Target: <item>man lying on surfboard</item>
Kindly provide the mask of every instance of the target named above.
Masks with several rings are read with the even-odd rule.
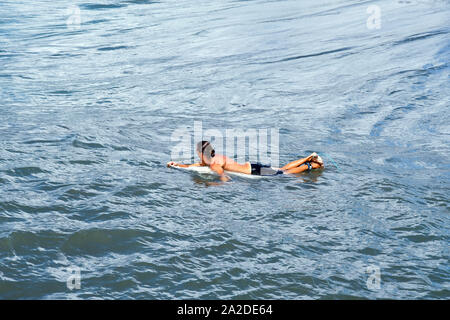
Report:
[[[236,172],[245,174],[266,176],[282,174],[291,174],[300,173],[308,170],[321,168],[325,167],[322,160],[315,152],[308,156],[289,163],[280,168],[275,168],[268,165],[263,165],[259,163],[253,163],[247,162],[243,164],[238,163],[230,158],[223,155],[215,154],[215,151],[209,141],[202,141],[197,144],[196,150],[201,162],[192,164],[181,164],[171,161],[167,163],[168,167],[176,166],[185,168],[189,167],[208,166],[219,175],[222,181],[226,181],[230,178],[226,176],[224,171]]]

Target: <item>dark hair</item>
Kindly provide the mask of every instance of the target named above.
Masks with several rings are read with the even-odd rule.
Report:
[[[214,157],[215,155],[215,151],[212,147],[209,141],[202,141],[197,143],[197,149],[196,147],[197,152],[200,152],[209,159]]]

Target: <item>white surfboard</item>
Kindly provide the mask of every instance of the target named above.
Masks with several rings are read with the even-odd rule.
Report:
[[[171,168],[173,168],[187,171],[191,171],[196,172],[200,174],[205,174],[218,175],[215,171],[211,170],[208,166],[203,166],[185,167],[171,166]],[[229,171],[224,171],[227,175],[243,177],[244,178],[256,179],[265,177],[266,176],[253,175],[235,172]]]

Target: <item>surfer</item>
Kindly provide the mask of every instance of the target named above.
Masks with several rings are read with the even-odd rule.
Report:
[[[217,154],[215,152],[209,141],[202,141],[197,144],[196,151],[200,159],[200,163],[188,164],[181,164],[171,161],[167,163],[168,167],[176,166],[184,168],[190,167],[209,166],[211,170],[217,173],[222,181],[226,181],[230,179],[225,173],[225,171],[237,172],[245,174],[266,176],[282,174],[294,174],[303,172],[309,170],[323,168],[324,166],[323,160],[315,152],[305,158],[302,158],[291,162],[280,168],[275,168],[268,165],[264,165],[260,163],[253,163],[247,162],[243,164],[238,163],[232,159],[223,155]]]

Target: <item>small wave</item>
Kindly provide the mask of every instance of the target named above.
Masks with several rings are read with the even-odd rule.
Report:
[[[415,41],[427,39],[433,37],[440,35],[447,34],[448,32],[444,30],[435,30],[437,31],[432,31],[423,33],[415,34],[407,37],[401,40],[393,42],[393,44],[394,46],[403,44]]]
[[[134,252],[140,249],[144,249],[142,244],[138,240],[142,238],[151,238],[153,234],[152,232],[140,229],[111,229],[93,228],[91,229],[81,230],[70,235],[61,248],[62,252],[65,254],[77,254],[100,255],[107,255],[113,252],[119,253]]]
[[[97,10],[116,9],[128,6],[127,5],[126,3],[114,3],[106,4],[90,3],[80,4],[80,8],[88,10]]]
[[[77,139],[75,139],[72,144],[74,147],[86,149],[103,149],[107,147],[103,145],[103,144],[91,142],[84,142]]]
[[[16,177],[24,177],[31,176],[37,174],[43,173],[47,173],[49,172],[38,167],[18,167],[8,170],[5,171],[4,170],[5,174]]]
[[[100,51],[111,51],[124,49],[128,49],[130,47],[122,45],[120,46],[113,46],[101,47],[96,50]]]
[[[258,64],[268,64],[284,62],[301,59],[325,55],[346,51],[353,49],[353,47],[346,47],[342,48],[315,53],[311,54],[289,57],[277,60],[261,62],[256,63]]]

